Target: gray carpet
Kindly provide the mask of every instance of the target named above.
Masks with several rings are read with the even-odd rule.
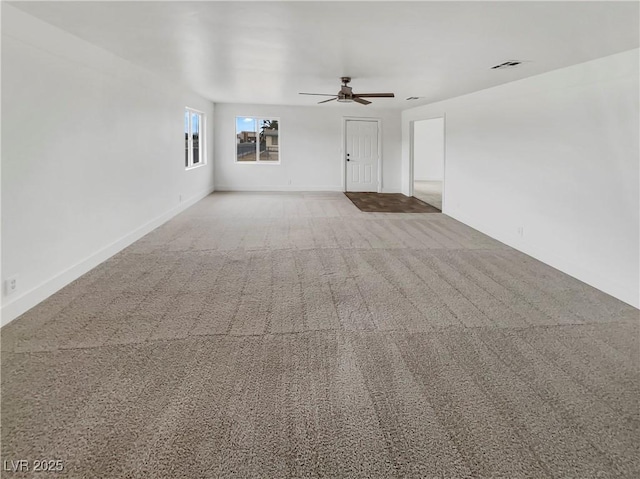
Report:
[[[71,478],[388,478],[640,478],[640,440],[639,315],[635,309],[440,214],[362,214],[343,194],[219,194],[210,196],[48,299],[2,329],[2,459],[62,459]],[[54,474],[9,474],[5,477],[58,477]]]

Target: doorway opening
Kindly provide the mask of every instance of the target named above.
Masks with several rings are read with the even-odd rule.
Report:
[[[412,121],[411,149],[412,173],[411,183],[413,196],[441,210],[443,209],[445,162],[445,142],[444,117]]]
[[[344,118],[343,129],[343,146],[344,163],[343,174],[344,182],[344,192],[381,192],[382,179],[381,156],[381,120],[374,118]]]

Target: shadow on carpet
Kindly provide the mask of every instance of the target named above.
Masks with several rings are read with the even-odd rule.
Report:
[[[406,213],[441,213],[441,210],[414,197],[408,197],[400,193],[373,193],[345,192],[345,194],[353,203],[357,207],[364,212]]]

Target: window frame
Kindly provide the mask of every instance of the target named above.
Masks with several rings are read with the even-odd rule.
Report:
[[[189,114],[188,128],[187,149],[188,154],[186,163],[185,170],[189,170],[204,166],[207,164],[207,158],[206,151],[207,145],[206,136],[207,118],[205,112],[189,107],[185,107],[184,114]],[[193,133],[192,114],[195,114],[199,116],[199,133],[198,161],[194,163]]]
[[[234,132],[234,141],[236,146],[234,162],[237,164],[258,165],[280,165],[281,163],[280,143],[281,131],[280,129],[281,125],[281,121],[280,117],[272,116],[239,115],[238,115],[235,115]],[[278,160],[276,161],[260,160],[259,150],[260,144],[259,139],[259,131],[256,131],[256,159],[252,161],[238,161],[237,144],[237,137],[238,133],[236,129],[237,119],[252,118],[256,123],[256,129],[259,130],[259,122],[265,120],[278,122]]]

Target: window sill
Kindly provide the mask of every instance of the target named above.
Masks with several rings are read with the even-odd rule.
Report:
[[[206,166],[206,163],[202,163],[194,165],[185,168],[185,171],[193,170],[198,168]]]
[[[276,162],[260,161],[262,162],[254,161],[237,161],[237,160],[233,163],[237,164],[256,165],[280,165],[281,163],[280,161]]]

